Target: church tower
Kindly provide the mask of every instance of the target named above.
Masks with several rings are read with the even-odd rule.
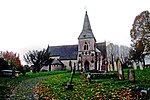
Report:
[[[79,67],[81,70],[82,68],[84,72],[85,71],[97,69],[96,66],[97,68],[97,61],[96,57],[97,59],[96,55],[97,57],[96,50],[96,40],[93,34],[90,23],[89,18],[87,12],[88,11],[86,11],[84,20],[82,32],[80,34],[78,38],[78,58],[77,56]]]

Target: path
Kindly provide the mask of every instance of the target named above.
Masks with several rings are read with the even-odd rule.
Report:
[[[26,80],[20,83],[13,91],[12,96],[7,100],[34,100],[33,91],[34,93],[34,88],[37,84],[39,82],[43,79],[50,77],[51,76],[44,76],[42,77],[34,78]]]

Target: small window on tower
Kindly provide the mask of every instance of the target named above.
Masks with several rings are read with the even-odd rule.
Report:
[[[88,43],[86,41],[84,45],[84,50],[88,50]]]

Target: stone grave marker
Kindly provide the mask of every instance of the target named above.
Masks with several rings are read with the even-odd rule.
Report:
[[[124,79],[123,67],[122,69],[122,67],[120,58],[119,57],[117,62],[118,72],[118,77],[120,80]]]
[[[110,66],[110,71],[113,71],[113,67],[111,63]]]
[[[108,71],[112,71],[110,69],[110,63],[108,63]]]
[[[117,66],[115,60],[114,63],[114,71],[117,71]]]
[[[135,71],[137,68],[135,61],[133,61],[133,66]]]
[[[141,70],[143,70],[143,67],[141,62],[139,62],[140,71]]]
[[[135,70],[129,69],[128,72],[128,80],[133,81],[135,81]]]

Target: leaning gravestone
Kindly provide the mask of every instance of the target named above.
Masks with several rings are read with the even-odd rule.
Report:
[[[143,70],[143,67],[141,62],[139,62],[140,71],[141,70]]]
[[[129,69],[128,72],[128,80],[133,81],[135,81],[135,70]]]
[[[123,68],[122,68],[120,59],[119,57],[117,62],[118,72],[118,77],[120,80],[124,79],[124,77]]]
[[[133,61],[133,66],[135,71],[137,68],[135,61]]]

